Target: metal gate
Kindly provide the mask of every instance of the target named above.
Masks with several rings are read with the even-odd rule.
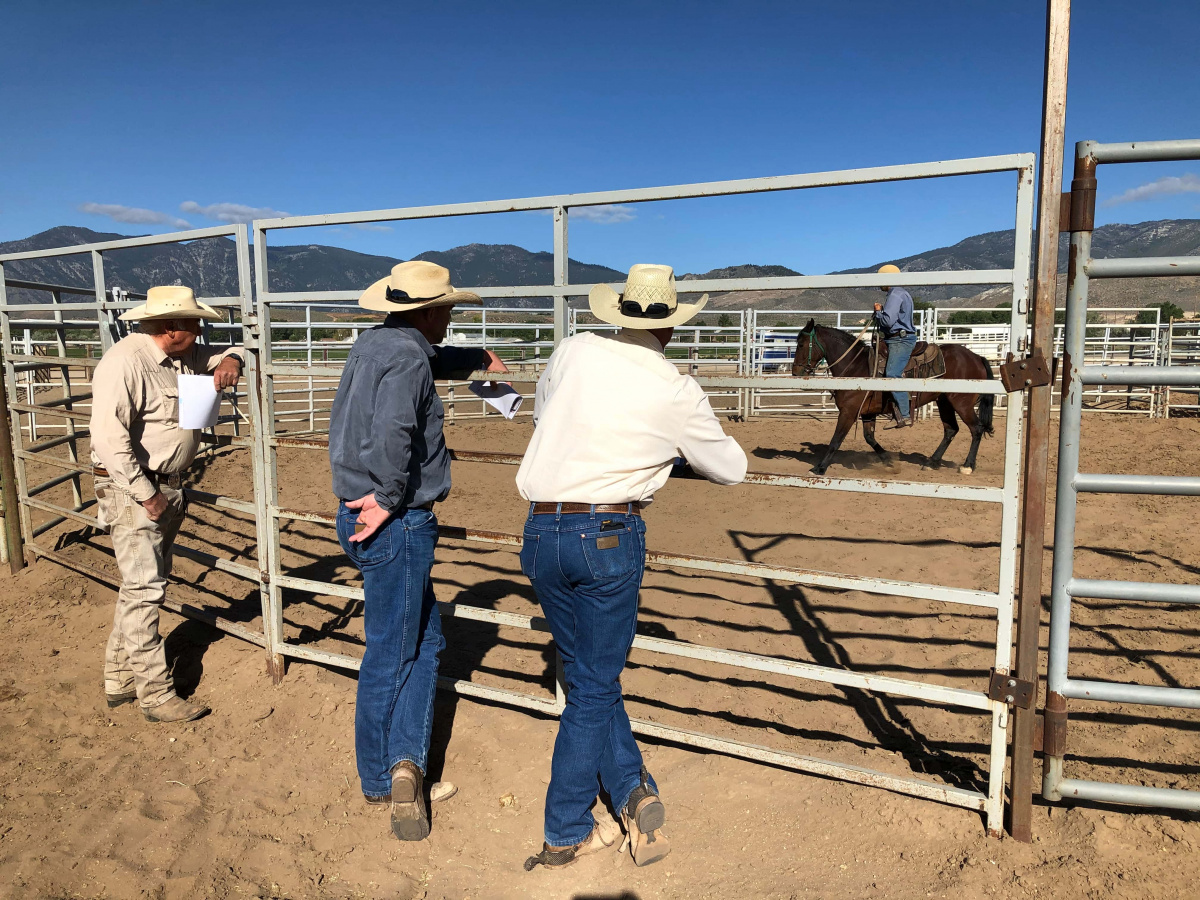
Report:
[[[1048,694],[1045,708],[1043,798],[1054,801],[1070,798],[1181,809],[1200,810],[1200,792],[1064,778],[1068,698],[1183,708],[1200,708],[1200,690],[1069,678],[1068,672],[1073,598],[1200,605],[1200,586],[1075,578],[1074,573],[1077,497],[1080,492],[1200,496],[1200,477],[1079,473],[1080,430],[1085,386],[1193,386],[1200,385],[1200,366],[1120,366],[1084,363],[1089,280],[1097,278],[1159,277],[1200,274],[1200,257],[1120,258],[1091,258],[1097,164],[1200,159],[1200,140],[1107,144],[1086,141],[1076,144],[1075,174],[1071,194],[1071,235],[1064,348],[1047,686]]]
[[[115,576],[81,557],[81,547],[68,552],[38,539],[66,521],[98,527],[94,511],[95,499],[82,489],[81,476],[90,479],[93,473],[86,451],[92,392],[76,388],[88,383],[101,354],[123,336],[124,324],[117,317],[145,296],[106,288],[104,254],[126,249],[232,237],[239,293],[230,297],[203,297],[208,304],[240,320],[239,325],[214,325],[205,332],[239,332],[247,350],[245,381],[250,392],[247,405],[249,434],[242,436],[236,425],[204,437],[205,445],[246,449],[253,459],[254,497],[249,500],[186,489],[189,501],[216,509],[237,511],[256,518],[259,545],[266,535],[255,503],[261,498],[262,466],[255,387],[258,379],[247,226],[235,225],[0,255],[0,337],[8,395],[19,508],[5,514],[18,514],[27,550],[115,586]],[[94,285],[92,290],[6,279],[6,267],[16,262],[83,255],[90,259]],[[263,611],[267,610],[265,585],[258,565],[247,565],[177,542],[173,553],[259,585]],[[267,637],[225,617],[222,609],[191,607],[168,597],[166,607],[247,640],[267,647]],[[60,396],[40,398],[41,390],[26,389],[23,403],[19,378],[23,373],[57,371]],[[42,352],[20,352],[27,349],[14,339],[14,329],[32,326],[53,333]],[[50,303],[9,303],[6,287],[49,293]],[[64,473],[31,485],[30,471],[45,467]],[[39,437],[38,421],[60,422],[57,436]],[[55,502],[46,495],[69,483],[71,500]],[[68,330],[89,334],[83,339],[69,337]],[[66,457],[47,452],[65,447]]]
[[[289,589],[313,595],[361,599],[361,588],[301,577],[285,571],[281,561],[280,522],[336,522],[329,513],[280,506],[278,454],[281,447],[327,451],[328,440],[310,432],[277,431],[276,395],[285,385],[341,376],[341,366],[291,364],[274,358],[271,340],[271,309],[284,304],[354,302],[360,291],[276,292],[270,289],[266,244],[269,231],[324,225],[344,225],[546,209],[554,216],[554,284],[477,288],[482,297],[553,297],[556,342],[568,334],[568,297],[586,295],[593,285],[567,283],[568,220],[571,208],[1000,172],[1014,172],[1016,248],[1012,268],[988,270],[725,279],[687,282],[689,292],[903,285],[1012,284],[1011,335],[1026,334],[1034,194],[1032,153],[1004,156],[668,187],[261,220],[253,223],[258,318],[255,339],[260,362],[264,492],[259,503],[268,608],[266,633],[271,671],[280,678],[285,656],[356,670],[359,659],[284,640],[282,590]],[[932,682],[876,675],[678,641],[638,636],[633,647],[675,657],[700,660],[976,711],[990,718],[988,786],[982,791],[887,773],[635,719],[633,731],[679,743],[936,800],[984,812],[989,832],[1001,830],[1008,707],[1003,699],[992,700],[985,684],[971,691]],[[858,591],[980,608],[995,612],[994,664],[997,675],[1010,672],[1017,540],[1021,415],[1006,416],[1003,487],[751,473],[748,484],[990,503],[1000,506],[999,561],[996,592],[654,551],[647,553],[648,564],[810,586]],[[730,390],[745,398],[752,389],[848,390],[867,389],[936,390],[1004,395],[1000,381],[800,378],[700,374],[697,381],[708,390]],[[442,686],[459,693],[556,715],[563,709],[563,689],[540,696],[461,680],[442,679]],[[546,631],[540,618],[453,603],[441,603],[442,614],[515,628]],[[442,525],[443,539],[517,548],[521,535]],[[521,458],[509,453],[453,452],[456,461],[516,466]],[[530,385],[537,372],[514,372],[505,379]],[[476,372],[472,379],[491,380],[496,376]]]

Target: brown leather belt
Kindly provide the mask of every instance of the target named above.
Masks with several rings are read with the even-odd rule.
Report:
[[[536,502],[531,504],[531,514],[576,514],[607,513],[626,514],[641,517],[642,504],[638,502],[623,504],[600,504],[570,503]]]
[[[144,474],[153,482],[157,485],[165,485],[177,489],[182,488],[182,478],[181,474],[170,474],[154,472],[147,470],[143,470]],[[106,478],[110,477],[108,470],[106,468],[98,466],[92,466],[92,473],[95,477]]]

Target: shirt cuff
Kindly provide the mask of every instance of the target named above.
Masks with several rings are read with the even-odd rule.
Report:
[[[139,503],[143,503],[151,498],[158,492],[158,488],[144,473],[140,473],[137,477],[130,481],[128,490],[133,499]]]

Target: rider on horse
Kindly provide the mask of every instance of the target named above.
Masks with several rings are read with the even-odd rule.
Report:
[[[884,376],[888,378],[901,378],[916,343],[916,331],[913,324],[913,300],[909,293],[901,287],[885,287],[880,287],[887,295],[884,304],[874,303],[874,319],[883,333],[888,352]],[[893,412],[897,428],[910,426],[910,400],[908,391],[896,391],[891,393],[895,404]],[[882,274],[900,273],[900,269],[892,264],[885,264],[877,271]]]

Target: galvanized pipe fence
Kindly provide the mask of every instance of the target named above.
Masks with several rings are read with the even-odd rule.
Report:
[[[722,183],[256,221],[253,226],[258,298],[252,300],[248,229],[234,226],[0,256],[0,326],[17,472],[20,527],[29,551],[114,584],[113,575],[45,542],[44,536],[66,522],[97,526],[82,480],[91,474],[86,458],[87,382],[98,358],[124,333],[117,316],[142,297],[106,291],[103,255],[136,246],[233,237],[237,255],[239,295],[205,300],[228,313],[229,321],[210,325],[205,338],[238,340],[246,346],[247,407],[224,418],[247,434],[210,434],[208,445],[248,451],[253,471],[253,497],[229,497],[188,489],[192,502],[254,518],[256,552],[245,562],[180,544],[178,555],[256,584],[262,609],[261,632],[229,620],[211,606],[202,609],[168,601],[168,606],[265,648],[273,677],[283,677],[285,656],[356,669],[357,659],[292,642],[284,636],[282,590],[357,599],[361,589],[295,576],[282,565],[281,521],[334,522],[329,512],[280,506],[278,449],[285,446],[325,451],[329,405],[353,338],[371,322],[314,319],[314,312],[356,310],[357,291],[271,293],[266,262],[267,232],[298,227],[544,209],[554,213],[554,285],[480,288],[485,297],[551,297],[554,309],[536,315],[523,308],[484,308],[476,321],[455,322],[453,341],[496,349],[518,367],[507,379],[530,391],[555,342],[574,332],[605,327],[568,303],[593,287],[567,283],[568,218],[572,207],[1008,171],[1017,174],[1015,221],[1018,236],[1031,234],[1033,156],[1021,155]],[[987,790],[969,790],[638,720],[633,727],[641,734],[981,810],[992,833],[1000,830],[1008,706],[987,693],[639,635],[634,647],[672,657],[700,660],[977,711],[991,718]],[[880,494],[996,504],[1000,511],[1000,561],[995,592],[654,551],[646,559],[652,566],[986,608],[996,613],[995,672],[1010,670],[1021,416],[1006,416],[1002,487],[751,473],[748,485]],[[825,398],[828,389],[899,389],[1004,394],[999,382],[794,378],[769,371],[789,365],[800,320],[781,327],[779,317],[833,318],[835,326],[855,332],[866,311],[713,310],[680,331],[672,347],[721,408],[743,416],[786,411],[760,398]],[[1193,274],[1198,261],[1188,260],[1091,260],[1077,273],[1059,337],[1070,359],[1085,361],[1067,372],[1066,430],[1078,428],[1086,386],[1141,398],[1150,411],[1192,408],[1167,391],[1200,383],[1193,373],[1199,339],[1195,324],[1087,321],[1086,278]],[[690,291],[735,291],[815,287],[1011,283],[1010,320],[986,331],[938,320],[950,311],[919,311],[921,337],[967,343],[995,364],[1026,335],[1030,242],[1019,237],[1011,270],[731,279],[684,283]],[[92,291],[6,280],[5,265],[21,259],[90,255],[95,283]],[[562,710],[562,688],[541,697],[465,680],[443,680],[443,688],[553,715]],[[1079,490],[1200,492],[1191,481],[1076,475],[1071,491],[1061,490],[1060,499]],[[1066,680],[1061,614],[1052,646],[1051,697],[1099,691],[1121,699],[1149,696],[1135,686],[1106,688]],[[1047,793],[1161,799],[1161,795],[1062,780],[1061,756],[1049,758]],[[443,602],[443,614],[519,629],[546,631],[538,618]],[[440,530],[445,540],[495,547],[518,547],[520,535],[446,524]],[[1191,587],[1126,587],[1122,595],[1196,603]],[[9,304],[5,286],[47,290],[50,303]],[[458,463],[517,465],[518,455],[455,452]],[[1073,590],[1106,591],[1117,587],[1067,578],[1056,597],[1056,610]],[[1194,692],[1163,694],[1153,697],[1195,706]],[[70,485],[70,500],[54,503],[45,496],[61,485]],[[32,484],[31,472],[43,466],[58,473]],[[444,387],[451,416],[457,400],[451,392],[466,380]],[[1081,233],[1071,243],[1086,258],[1086,236]],[[53,385],[38,374],[58,373]]]
[[[674,336],[668,353],[680,369],[693,375],[730,373],[765,376],[790,374],[798,332],[809,318],[851,334],[859,333],[871,310],[734,309],[705,311]],[[1183,365],[1200,353],[1200,321],[1178,320],[1160,322],[1160,308],[1091,308],[1085,330],[1085,359],[1095,365]],[[334,364],[345,358],[361,330],[371,326],[355,305],[315,303],[279,303],[282,319],[272,322],[273,356],[279,362]],[[450,326],[446,338],[451,345],[488,348],[511,363],[538,371],[553,350],[551,311],[516,307],[487,307],[460,313]],[[708,388],[709,399],[717,413],[752,417],[785,415],[836,416],[838,408],[827,390]],[[964,345],[988,361],[995,371],[1013,344],[1010,323],[970,324],[950,322],[959,313],[980,313],[977,307],[944,307],[914,311],[919,340]],[[1195,395],[1157,385],[1098,385],[1085,389],[1085,412],[1162,417],[1200,409]],[[298,376],[276,390],[278,422],[288,424],[290,433],[327,429],[337,378]],[[448,422],[499,415],[482,400],[469,393],[467,382],[449,381],[439,386]],[[587,331],[615,331],[614,327],[597,322],[586,309],[568,308],[566,335]],[[38,338],[36,325],[23,322],[25,352],[36,352],[53,342]],[[240,325],[219,322],[208,327],[215,334],[236,332]],[[1061,356],[1063,325],[1055,326],[1055,356]],[[32,419],[28,426],[51,431],[63,427],[55,419],[41,427]],[[922,419],[932,418],[936,412],[928,405],[917,412]],[[25,373],[24,389],[34,391],[33,373]],[[997,411],[1005,410],[1006,399],[997,399]],[[531,406],[525,405],[517,415],[528,416]]]
[[[928,284],[1012,284],[1014,299],[1010,322],[1015,334],[1025,333],[1033,198],[1033,155],[1020,155],[716,183],[442,206],[259,220],[252,224],[257,284],[257,327],[265,493],[260,514],[267,533],[261,548],[269,617],[264,629],[272,672],[281,675],[285,656],[353,669],[359,660],[285,639],[282,592],[286,589],[318,596],[361,598],[361,588],[301,577],[284,570],[279,524],[300,521],[334,524],[332,510],[297,510],[280,504],[279,451],[287,447],[326,452],[328,442],[312,430],[307,435],[279,427],[289,414],[277,401],[277,391],[304,378],[337,379],[340,365],[288,363],[276,357],[272,343],[274,312],[294,303],[354,303],[359,291],[272,292],[266,254],[268,234],[281,229],[549,209],[554,219],[554,284],[489,287],[477,291],[485,297],[551,297],[554,342],[589,324],[585,313],[572,312],[568,298],[586,296],[592,284],[570,284],[567,277],[568,224],[571,208],[995,172],[1016,174],[1014,221],[1019,238],[1012,267],[997,270],[729,279],[686,282],[688,292]],[[983,690],[967,690],[927,681],[894,678],[684,642],[639,636],[633,646],[659,654],[796,677],[974,711],[990,717],[988,782],[985,789],[972,790],[925,779],[902,776],[640,720],[633,723],[636,732],[680,743],[893,790],[982,811],[992,833],[1001,829],[1008,706]],[[982,608],[995,613],[995,671],[1009,671],[1015,570],[1020,416],[1010,416],[1006,426],[1003,487],[754,474],[747,482],[774,489],[815,489],[996,504],[1000,512],[1000,558],[996,591],[961,588],[650,550],[649,565],[832,589],[851,590]],[[687,356],[676,361],[693,368],[705,390],[727,393],[744,416],[750,391],[780,388],[816,392],[832,389],[881,389],[884,379],[792,378],[755,374],[743,342],[734,360],[717,362],[704,356],[706,327],[729,328],[706,321],[679,330]],[[554,715],[564,707],[561,686],[540,696],[460,679],[442,682],[452,691]],[[517,629],[546,631],[540,618],[444,602],[443,614]],[[495,547],[518,548],[521,535],[446,524],[440,528],[443,540]],[[907,380],[885,382],[888,388],[1004,394],[999,381]],[[458,463],[516,465],[515,454],[455,452]],[[538,376],[538,360],[528,362],[505,379],[532,387]],[[475,373],[473,380],[495,379],[494,375]],[[718,366],[732,371],[704,373]]]
[[[1142,784],[1121,784],[1066,777],[1064,769],[1068,743],[1068,699],[1200,710],[1200,688],[1133,684],[1070,677],[1069,672],[1072,602],[1078,597],[1140,604],[1148,602],[1189,606],[1200,604],[1200,585],[1082,578],[1075,575],[1077,507],[1079,493],[1101,493],[1200,496],[1200,477],[1090,473],[1079,471],[1083,399],[1087,386],[1141,386],[1200,387],[1200,366],[1190,354],[1178,361],[1169,357],[1155,365],[1127,367],[1090,363],[1086,358],[1085,345],[1089,284],[1092,279],[1200,275],[1200,257],[1118,258],[1093,259],[1091,251],[1098,164],[1200,159],[1200,140],[1110,144],[1086,141],[1076,144],[1075,173],[1071,195],[1071,235],[1058,466],[1044,737],[1043,797],[1051,802],[1072,799],[1200,811],[1200,792]]]
[[[210,325],[209,340],[234,339],[246,345],[246,408],[207,442],[248,457],[253,472],[252,497],[235,497],[188,490],[192,502],[253,519],[256,548],[242,561],[181,544],[177,554],[255,585],[263,614],[261,632],[228,620],[217,607],[168,606],[264,647],[273,677],[282,677],[287,656],[355,670],[359,660],[287,639],[283,619],[283,591],[358,600],[362,589],[299,576],[284,565],[280,525],[295,520],[333,525],[332,510],[298,509],[280,504],[280,448],[327,450],[328,405],[355,333],[370,322],[326,321],[313,313],[354,303],[359,291],[271,292],[266,257],[267,234],[289,228],[545,209],[554,214],[554,284],[480,288],[485,297],[548,297],[555,305],[535,319],[527,310],[486,308],[475,321],[455,322],[456,340],[500,350],[516,370],[506,377],[529,393],[554,343],[573,332],[602,327],[568,304],[593,286],[568,283],[566,263],[570,210],[576,207],[1007,171],[1016,174],[1014,221],[1018,237],[1012,269],[738,279],[684,282],[690,292],[934,284],[1012,284],[1014,301],[1007,322],[986,333],[942,320],[945,309],[921,317],[922,336],[973,342],[995,364],[1026,335],[1033,198],[1033,156],[1019,155],[718,183],[257,221],[252,226],[258,297],[250,287],[250,233],[241,225],[0,256],[0,331],[17,469],[20,523],[29,551],[113,583],[112,574],[45,540],[61,524],[97,525],[87,487],[87,382],[101,352],[122,336],[118,315],[140,298],[110,294],[105,285],[104,256],[130,247],[232,237],[237,253],[238,295],[205,301],[228,312],[229,321]],[[1196,587],[1075,579],[1072,572],[1075,496],[1080,490],[1199,495],[1198,479],[1078,473],[1078,428],[1090,396],[1100,405],[1142,404],[1141,414],[1189,407],[1165,392],[1200,386],[1196,324],[1089,321],[1086,294],[1089,278],[1200,274],[1200,259],[1091,260],[1089,227],[1072,232],[1072,276],[1061,340],[1064,347],[1064,394],[1047,718],[1045,795],[1200,809],[1193,794],[1140,786],[1104,785],[1062,777],[1067,697],[1198,707],[1200,691],[1076,680],[1067,677],[1070,599],[1074,596],[1200,603]],[[639,734],[981,810],[991,833],[1000,829],[1009,705],[980,686],[975,690],[639,635],[634,647],[661,655],[798,678],[978,713],[990,718],[988,784],[978,791],[639,720],[633,726]],[[748,490],[809,489],[993,504],[999,512],[997,590],[981,590],[651,550],[646,561],[655,567],[960,605],[995,613],[994,672],[1010,672],[1022,416],[1005,416],[1003,484],[996,486],[751,473]],[[734,412],[749,416],[775,410],[758,397],[819,396],[831,389],[904,389],[993,394],[1009,402],[999,381],[796,378],[769,370],[790,363],[786,337],[804,322],[778,326],[779,317],[832,316],[844,330],[856,330],[863,312],[716,311],[679,330],[676,360]],[[4,267],[21,259],[90,255],[96,284],[84,303],[77,288],[49,288],[49,303],[9,304]],[[461,679],[445,679],[442,686],[461,694],[555,715],[565,702],[560,685],[539,696]],[[1083,165],[1137,158],[1200,158],[1200,143],[1173,145],[1081,145]],[[539,617],[443,602],[443,614],[509,628],[545,632]],[[521,535],[446,523],[440,535],[456,545],[516,549]],[[518,464],[516,454],[457,451],[457,466]],[[313,340],[313,334],[343,332],[331,341]],[[69,485],[69,500],[47,499]],[[29,373],[55,376],[29,385]],[[26,339],[25,328],[52,336]],[[476,372],[470,381],[496,377]]]

